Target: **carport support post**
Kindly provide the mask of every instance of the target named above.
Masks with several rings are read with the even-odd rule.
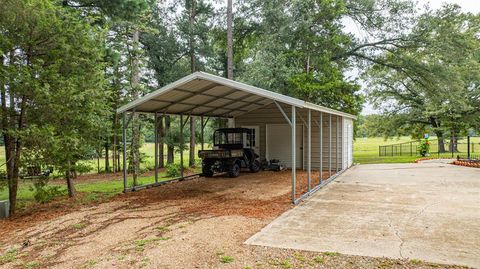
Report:
[[[296,191],[296,108],[292,104],[291,128],[292,133],[291,137],[292,141],[291,140],[292,148],[292,203],[295,203]]]
[[[331,176],[331,169],[332,149],[332,117],[330,113],[329,116],[329,179]]]
[[[122,122],[123,120],[122,129],[123,148],[123,183],[124,187],[123,191],[125,194],[127,187],[127,174],[126,155],[126,115],[125,111],[122,115]]]
[[[204,119],[202,115],[201,118],[201,150],[204,150]]]
[[[183,115],[180,115],[180,162],[181,170],[180,168],[181,176],[182,180],[184,176],[183,159],[183,146],[184,142],[183,133],[183,128],[184,124],[183,119]]]
[[[308,157],[307,155],[308,161],[307,159],[308,167],[307,174],[308,188],[308,192],[310,192],[311,188],[311,111],[312,110],[308,109]]]
[[[154,167],[155,173],[155,183],[158,183],[158,116],[157,112],[155,112],[154,117],[155,117],[154,124],[154,133],[155,131],[154,140],[154,144],[155,148],[154,153],[154,159],[155,163]]]
[[[339,170],[338,164],[339,146],[339,141],[340,121],[338,115],[336,118],[336,147],[335,162],[336,160],[335,168],[335,170],[337,174]]]
[[[319,139],[320,143],[320,172],[319,170],[320,183],[321,185],[323,178],[322,179],[323,171],[323,114],[324,113],[320,112],[320,118],[319,131],[320,135]]]

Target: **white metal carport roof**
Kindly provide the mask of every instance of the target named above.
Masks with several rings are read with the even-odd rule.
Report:
[[[123,113],[128,111],[173,114],[177,114],[233,118],[257,109],[276,101],[301,108],[305,108],[341,116],[349,118],[356,119],[354,115],[331,109],[291,97],[214,75],[202,72],[195,72],[142,97],[127,104],[118,109],[116,113]]]

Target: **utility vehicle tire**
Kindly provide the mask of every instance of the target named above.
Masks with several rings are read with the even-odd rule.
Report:
[[[254,173],[259,172],[259,171],[261,167],[261,165],[260,161],[256,160],[254,160],[250,166],[250,168],[249,166],[250,171]]]
[[[228,173],[229,177],[238,177],[240,173],[240,166],[237,164],[239,163],[235,163],[229,167]]]
[[[214,173],[211,168],[211,164],[207,163],[203,165],[202,166],[202,175],[206,177],[212,177]]]

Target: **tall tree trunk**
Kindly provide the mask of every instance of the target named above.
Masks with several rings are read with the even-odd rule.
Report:
[[[134,112],[132,120],[132,154],[133,176],[133,183],[135,187],[137,184],[140,167],[140,124],[138,114]],[[139,48],[139,30],[135,29],[133,33],[133,45],[132,74],[131,81],[132,93],[132,97],[134,100],[138,99],[140,95],[139,91],[140,81],[139,58],[138,52]]]
[[[233,0],[228,0],[227,3],[227,78],[229,79],[233,79],[233,24]]]
[[[193,29],[194,27],[194,21],[196,14],[196,0],[191,0],[190,10],[189,17],[190,35],[189,44],[190,49],[190,53],[191,73],[196,72],[196,68],[195,45],[195,37]],[[189,157],[190,155],[189,162],[189,166],[193,167],[195,164],[194,160],[195,154],[195,117],[190,116],[190,140]],[[179,134],[182,135],[184,134]]]
[[[112,115],[113,113],[112,120],[112,149],[113,153],[112,158],[112,166],[113,174],[120,170],[119,155],[120,148],[119,147],[119,117],[116,112],[119,105],[119,101],[121,98],[121,86],[118,78],[120,75],[119,69],[119,65],[117,64],[114,69],[113,78],[113,87],[114,89],[112,107]]]
[[[194,28],[194,21],[196,14],[196,0],[190,0],[189,21],[189,49],[190,59],[191,73],[194,73],[196,70],[195,45],[195,34],[193,30]]]
[[[69,163],[68,168],[65,174],[66,181],[67,185],[68,193],[69,197],[72,198],[76,197],[76,190],[74,185],[73,180],[71,176],[72,172],[70,164]],[[69,160],[68,162],[70,162]]]
[[[7,104],[7,93],[4,80],[3,79],[0,83],[1,114],[1,125],[3,138],[4,142],[5,152],[6,167],[7,173],[7,179],[9,198],[10,205],[9,209],[10,215],[15,215],[17,193],[18,185],[18,178],[19,177],[15,178],[14,167],[15,167],[14,162],[15,149],[14,144],[14,138],[8,130],[14,126],[11,121],[13,121],[16,117],[11,114],[16,112],[14,110],[9,108]],[[0,55],[0,66],[4,69],[4,57]],[[10,98],[9,106],[14,106],[14,103],[12,103],[13,98]],[[12,96],[11,92],[9,96]]]
[[[140,159],[139,161],[140,154],[139,150],[140,146],[139,144],[140,134],[140,129],[139,118],[137,113],[134,113],[132,120],[132,137],[131,152],[133,177],[133,182],[134,186],[137,186],[140,167]]]
[[[167,146],[167,164],[172,164],[174,161],[174,149],[173,145],[170,144],[172,143],[168,143]],[[168,133],[171,127],[171,120],[170,116],[165,116],[165,133],[169,134]]]
[[[449,148],[450,152],[454,152],[457,153],[458,151],[457,141],[456,132],[454,131],[452,131],[450,139],[450,143]]]
[[[121,167],[120,158],[121,160],[120,156],[120,152],[124,152],[122,151],[121,151],[119,147],[120,147],[120,143],[118,146],[119,146],[117,149],[117,171],[120,171]]]
[[[99,150],[97,150],[97,173],[100,174],[100,156],[101,154]]]
[[[159,156],[158,161],[159,161],[158,166],[159,168],[163,168],[165,167],[164,152],[164,139],[165,135],[164,130],[164,123],[163,125],[164,118],[163,116],[159,116],[158,123],[158,147],[158,152]]]
[[[7,175],[9,191],[10,213],[12,215],[14,215],[16,210],[16,204],[18,187],[19,175],[19,168],[21,153],[21,141],[17,136],[16,138],[8,135],[8,143],[5,143],[5,150],[9,152],[7,162]],[[25,121],[26,99],[23,95],[22,99],[21,97],[19,113],[17,116],[15,109],[15,99],[11,93],[10,96],[10,120],[9,124],[12,131],[23,128]],[[15,121],[18,117],[18,126]]]
[[[445,152],[444,135],[440,128],[441,128],[441,124],[435,118],[431,117],[430,116],[429,120],[431,124],[434,128],[434,131],[437,137],[438,147],[438,151],[439,153],[443,153]]]
[[[117,155],[116,157],[116,142],[117,144],[116,138],[115,127],[113,130],[114,132],[112,136],[112,172],[115,173],[116,173],[117,169],[116,162]]]
[[[109,153],[109,139],[108,137],[105,145],[105,173],[108,173],[110,170]]]
[[[442,131],[435,131],[436,137],[437,135],[438,151],[440,153],[445,153],[445,144],[444,140],[443,133]]]

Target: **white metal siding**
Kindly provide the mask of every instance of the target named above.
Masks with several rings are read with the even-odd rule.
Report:
[[[349,167],[353,164],[353,122],[352,120],[347,118],[343,118],[343,145],[342,168],[345,169]]]
[[[322,160],[324,172],[329,169],[329,155],[331,154],[330,160],[333,171],[336,167],[335,160],[335,154],[337,153],[336,138],[337,134],[336,130],[337,120],[337,116],[332,115],[331,138],[331,148],[329,142],[329,135],[330,131],[329,124],[330,113],[323,113],[323,121],[320,123],[320,112],[312,111],[312,170],[318,170],[320,166],[320,160]],[[260,144],[260,156],[262,159],[267,158],[266,153],[266,124],[287,124],[287,122],[274,103],[235,118],[235,127],[248,126],[259,126]],[[297,124],[303,125],[304,134],[303,143],[305,150],[297,151],[297,156],[303,156],[304,161],[308,154],[306,145],[307,137],[307,127],[303,124],[302,117],[306,122],[308,119],[307,114],[307,110],[303,109],[297,109]],[[342,144],[343,138],[342,119],[340,116],[339,124],[339,128],[338,167],[342,168],[343,145]],[[281,104],[288,117],[291,118],[291,106]],[[320,128],[317,123],[322,124],[322,145],[320,145]],[[321,147],[324,155],[320,158]],[[298,169],[302,169],[304,166],[297,166]],[[330,147],[333,152],[329,152]]]
[[[292,157],[291,142],[291,129],[290,125],[286,124],[266,124],[266,156],[268,160],[275,159],[279,159],[281,163],[285,165],[290,168],[292,163],[291,161]],[[302,125],[297,125],[296,132],[296,146],[297,150],[296,159],[296,167],[298,168],[302,167],[302,152],[301,150],[303,146],[302,143],[302,135],[303,131]]]

